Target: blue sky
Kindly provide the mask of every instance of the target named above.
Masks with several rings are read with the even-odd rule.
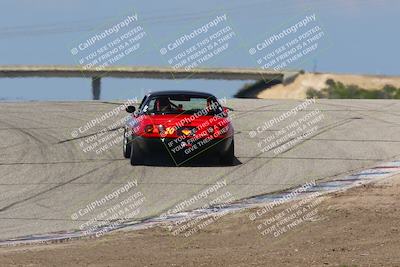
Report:
[[[400,39],[400,1],[394,0],[308,0],[240,1],[236,0],[222,1],[209,0],[197,1],[138,1],[118,0],[114,1],[96,0],[1,0],[0,5],[0,65],[27,64],[55,64],[64,65],[78,64],[70,52],[71,45],[78,44],[114,21],[118,21],[131,11],[137,13],[147,35],[138,54],[124,58],[120,63],[124,65],[153,66],[168,66],[168,61],[160,54],[159,49],[173,40],[213,19],[216,15],[227,14],[229,19],[227,23],[233,30],[237,36],[230,44],[229,50],[214,60],[204,63],[201,67],[259,67],[255,61],[249,54],[248,49],[267,37],[270,33],[288,26],[306,14],[316,14],[318,21],[326,34],[322,49],[318,53],[307,56],[304,61],[293,67],[300,68],[311,71],[368,74],[400,75],[398,64],[400,57],[398,46]],[[90,79],[48,79],[28,78],[26,79],[0,79],[0,99],[13,100],[91,100]],[[230,97],[243,85],[245,81],[161,80],[133,79],[102,79],[102,99],[125,99],[129,97],[139,97],[149,90],[181,89],[198,90],[212,92],[221,97]]]

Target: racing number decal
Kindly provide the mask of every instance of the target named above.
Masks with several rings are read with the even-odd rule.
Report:
[[[165,130],[166,134],[170,134],[170,135],[174,133],[174,127],[170,127],[166,128],[166,132]]]

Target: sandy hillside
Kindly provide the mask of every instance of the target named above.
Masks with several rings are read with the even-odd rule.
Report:
[[[312,88],[320,90],[326,87],[325,82],[330,79],[341,82],[347,85],[354,84],[366,89],[379,89],[388,84],[396,87],[400,87],[400,77],[380,76],[351,75],[344,74],[315,73],[307,73],[299,75],[292,83],[286,85],[280,84],[265,90],[258,94],[258,98],[273,99],[305,99],[307,89]]]

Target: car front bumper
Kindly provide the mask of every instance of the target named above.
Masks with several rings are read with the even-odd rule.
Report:
[[[177,139],[169,138],[147,138],[140,136],[132,136],[131,142],[133,143],[135,150],[139,153],[151,155],[153,153],[161,154],[166,153],[176,158],[189,158],[203,154],[207,153],[208,154],[220,155],[226,153],[233,141],[233,136],[231,136],[224,138],[207,139],[207,138],[198,139],[190,144],[186,141]]]

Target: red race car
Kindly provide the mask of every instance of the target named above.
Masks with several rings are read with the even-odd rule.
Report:
[[[162,92],[154,92],[146,95],[143,99],[137,111],[134,106],[127,106],[126,111],[133,114],[125,127],[123,147],[123,153],[125,158],[130,158],[131,165],[136,165],[143,164],[145,159],[161,152],[166,152],[172,158],[177,166],[203,153],[210,153],[218,156],[221,164],[228,165],[232,165],[234,161],[234,130],[228,114],[229,109],[221,106],[216,97],[210,94],[206,93],[187,91],[164,91]]]

